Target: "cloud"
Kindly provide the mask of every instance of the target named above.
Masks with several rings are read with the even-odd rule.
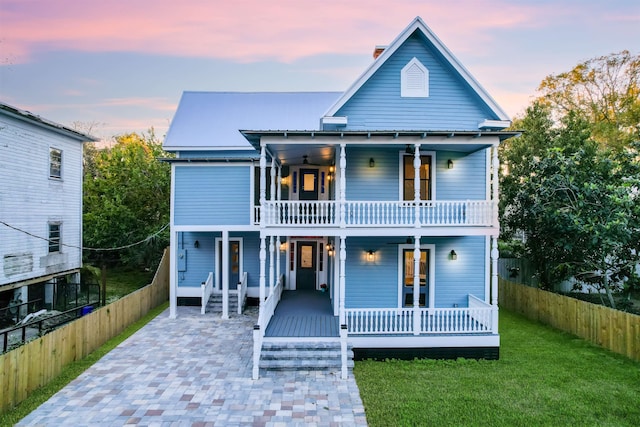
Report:
[[[475,47],[491,40],[490,30],[539,24],[540,18],[546,14],[544,8],[509,3],[505,0],[461,0],[448,2],[417,0],[398,0],[391,3],[387,0],[326,0],[322,1],[288,0],[265,1],[261,0],[187,0],[177,3],[173,0],[114,0],[107,2],[67,0],[4,0],[0,6],[0,39],[7,56],[12,61],[23,62],[40,50],[122,51],[165,55],[222,58],[243,62],[270,59],[289,62],[302,57],[331,53],[359,53],[372,51],[375,44],[387,44],[417,15],[421,15],[428,25],[432,25],[446,44],[461,50],[470,49],[468,40],[473,39]]]

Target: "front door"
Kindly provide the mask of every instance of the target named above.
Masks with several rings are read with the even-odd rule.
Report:
[[[309,241],[300,241],[297,245],[296,284],[296,290],[316,290],[316,276],[317,242]]]
[[[299,189],[300,187],[299,198],[301,200],[318,200],[318,169],[300,169],[300,176]]]
[[[402,302],[403,307],[413,307],[413,297],[415,276],[414,273],[415,268],[414,253],[414,249],[403,249],[403,267]],[[422,249],[420,253],[420,261],[419,266],[420,270],[419,275],[419,284],[420,288],[419,301],[419,306],[424,307],[427,300],[427,295],[429,287],[427,282],[429,278],[428,263],[429,250]]]
[[[229,288],[234,289],[240,280],[240,241],[236,240],[229,240]],[[221,290],[222,286],[222,241],[218,239],[218,261],[217,265],[221,267],[218,268],[218,282]]]

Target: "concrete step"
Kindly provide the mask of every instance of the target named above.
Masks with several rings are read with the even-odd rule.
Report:
[[[260,368],[270,370],[296,370],[300,369],[311,370],[340,369],[342,365],[341,356],[340,343],[313,342],[276,343],[270,342],[265,342],[262,349],[260,363]],[[352,348],[348,348],[347,357],[347,365],[350,370],[354,365]]]

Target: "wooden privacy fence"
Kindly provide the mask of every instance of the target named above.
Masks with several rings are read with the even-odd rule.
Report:
[[[169,251],[165,249],[161,262],[151,284],[53,331],[5,354],[0,355],[0,412],[4,412],[24,400],[30,392],[46,384],[56,377],[67,364],[85,357],[110,339],[118,335],[127,327],[144,316],[152,309],[168,300],[169,296]]]
[[[605,307],[539,289],[518,284],[499,278],[499,306],[508,310],[522,314],[526,317],[572,334],[615,352],[626,356],[634,360],[640,361],[640,316]]]

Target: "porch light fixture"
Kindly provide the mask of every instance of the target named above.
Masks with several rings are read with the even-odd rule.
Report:
[[[450,254],[449,255],[451,260],[457,260],[457,252],[456,254],[455,250],[451,250]]]
[[[375,166],[375,162],[373,158],[370,158],[369,163],[369,167],[372,168]]]
[[[287,186],[289,182],[289,178],[287,175],[286,177],[282,177],[281,180],[281,184]]]
[[[415,150],[414,147],[408,144],[407,144],[405,149],[405,153],[408,154],[414,154]]]
[[[373,250],[369,250],[367,253],[367,259],[369,262],[373,262],[374,261],[374,257],[375,253]]]
[[[333,246],[329,243],[326,245],[327,255],[329,256],[333,256],[334,252],[334,250]]]
[[[197,248],[195,249],[199,248],[200,245],[198,240],[197,239],[194,243],[194,248]]]
[[[335,172],[335,167],[336,166],[333,165],[329,166],[329,173],[331,173],[331,174]]]
[[[447,168],[449,169],[453,169],[454,165],[453,161],[452,159],[448,159],[447,164]]]
[[[279,249],[281,252],[285,252],[287,247],[287,243],[285,242],[281,242],[280,247],[279,245]]]

